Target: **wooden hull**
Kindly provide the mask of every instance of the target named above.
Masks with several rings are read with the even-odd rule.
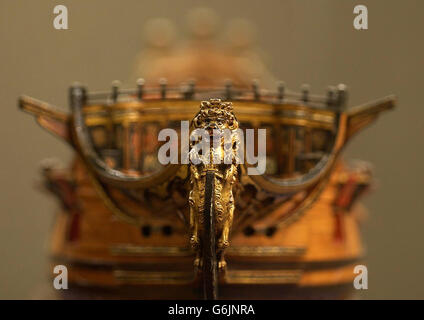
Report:
[[[91,298],[190,299],[201,298],[200,285],[193,268],[193,254],[189,247],[187,233],[177,232],[167,235],[160,231],[148,234],[136,226],[119,221],[106,207],[93,188],[81,163],[76,161],[72,172],[77,185],[76,192],[80,210],[78,214],[77,237],[69,238],[71,224],[75,229],[75,213],[64,210],[57,214],[51,240],[50,252],[52,265],[62,264],[68,267],[69,287],[64,298]],[[334,202],[339,189],[340,177],[348,172],[340,163],[320,197],[299,219],[280,229],[270,237],[262,234],[249,236],[241,232],[231,237],[231,246],[227,252],[228,269],[225,275],[221,275],[219,293],[221,299],[275,299],[332,298],[347,298],[354,291],[352,283],[355,276],[353,269],[363,259],[363,251],[360,239],[358,219],[364,210],[357,204],[342,215],[343,239],[335,239],[335,220]]]

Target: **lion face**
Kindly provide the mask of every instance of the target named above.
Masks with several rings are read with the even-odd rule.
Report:
[[[230,164],[234,162],[237,156],[238,139],[237,130],[239,126],[236,118],[233,112],[233,107],[231,102],[223,102],[219,99],[213,99],[201,102],[200,110],[193,120],[193,126],[195,129],[192,133],[193,136],[201,135],[198,139],[194,138],[190,143],[191,150],[190,151],[191,155],[190,159],[196,164],[207,164],[206,168],[219,170],[214,165],[223,163]],[[202,139],[207,139],[207,144],[201,144],[206,141]],[[199,146],[203,146],[199,154]],[[204,130],[200,134],[198,130]]]
[[[214,130],[225,130],[223,129],[236,130],[238,127],[238,123],[233,112],[233,106],[231,102],[222,102],[221,99],[211,99],[208,101],[202,101],[200,110],[193,120],[193,124],[195,128],[202,128],[208,131],[212,136]]]

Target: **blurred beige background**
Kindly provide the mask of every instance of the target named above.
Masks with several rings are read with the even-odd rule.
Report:
[[[194,6],[205,5],[216,10],[220,17],[222,32],[230,18],[240,17],[251,20],[258,29],[257,45],[266,53],[267,65],[276,77],[286,81],[289,88],[296,89],[304,82],[311,84],[313,93],[323,92],[328,84],[347,83],[350,93],[350,106],[393,93],[399,97],[398,110],[386,114],[374,125],[361,134],[350,144],[346,157],[364,159],[375,164],[378,190],[364,200],[370,211],[370,218],[364,230],[364,239],[368,250],[369,290],[360,294],[365,298],[424,298],[424,231],[424,169],[424,107],[422,103],[424,64],[424,0],[386,1],[314,0],[280,1],[248,1],[242,0],[204,2],[192,0],[167,1],[81,1],[23,1],[1,0],[0,5],[0,96],[1,105],[0,128],[1,150],[0,217],[0,298],[31,298],[38,286],[46,280],[46,243],[57,204],[51,197],[36,190],[35,185],[39,175],[38,162],[47,157],[56,157],[68,163],[73,153],[67,146],[38,127],[31,117],[17,111],[17,97],[24,93],[67,108],[67,88],[76,79],[96,90],[108,88],[113,79],[129,79],[137,53],[142,49],[142,28],[147,19],[155,17],[171,18],[183,33],[187,11]],[[353,7],[358,4],[366,4],[369,10],[369,31],[358,31],[353,28]],[[69,12],[69,30],[58,31],[53,28],[53,7],[59,4],[67,5]]]

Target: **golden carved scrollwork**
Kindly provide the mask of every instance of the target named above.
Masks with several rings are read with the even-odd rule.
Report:
[[[194,148],[195,144],[192,140],[190,154],[192,161],[190,165],[190,178],[191,188],[189,196],[191,237],[190,242],[196,253],[195,266],[199,267],[202,263],[202,235],[205,230],[204,226],[205,220],[203,213],[205,208],[206,178],[207,173],[213,173],[212,212],[216,228],[210,232],[215,232],[216,240],[216,250],[219,270],[225,269],[226,263],[224,257],[224,251],[229,245],[229,236],[235,207],[234,203],[233,186],[237,179],[238,170],[237,165],[237,149],[239,144],[237,132],[239,125],[234,115],[232,103],[223,102],[219,99],[212,99],[208,101],[203,101],[199,112],[194,118],[192,122],[193,129],[204,129],[212,137],[216,138],[215,133],[229,130],[231,141],[225,141],[224,134],[218,137],[219,141],[209,148],[209,152],[198,154]],[[230,155],[231,159],[218,164],[214,159],[223,159]],[[193,159],[200,160],[198,164],[193,164]]]

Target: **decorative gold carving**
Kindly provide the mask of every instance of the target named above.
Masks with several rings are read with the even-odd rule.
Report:
[[[215,218],[216,248],[219,270],[225,269],[226,263],[224,257],[224,251],[229,245],[229,235],[233,219],[234,207],[233,186],[236,180],[238,171],[236,161],[238,142],[237,130],[239,126],[238,122],[234,116],[232,103],[223,102],[219,99],[212,99],[209,101],[203,101],[199,112],[192,121],[192,126],[196,129],[204,129],[208,131],[210,136],[213,136],[215,130],[230,130],[231,134],[231,143],[232,159],[230,164],[214,164],[214,156],[218,155],[220,159],[224,159],[225,149],[225,141],[224,136],[220,137],[221,141],[218,147],[212,146],[206,154],[198,155],[201,161],[198,165],[190,164],[190,174],[191,190],[189,195],[191,236],[190,242],[196,253],[195,266],[198,267],[202,264],[202,232],[204,232],[204,219],[203,215],[205,200],[205,194],[206,172],[214,172],[214,186],[212,198],[214,220]],[[191,146],[193,149],[193,142]]]
[[[194,274],[191,272],[178,271],[174,272],[170,272],[166,271],[162,272],[135,271],[126,270],[115,270],[113,273],[115,278],[122,284],[186,284],[194,282]]]
[[[119,256],[145,256],[149,255],[162,256],[191,256],[192,252],[189,248],[185,247],[169,246],[143,246],[127,245],[118,245],[110,247],[111,254]]]
[[[288,247],[266,246],[241,246],[237,247],[232,247],[228,248],[227,253],[232,256],[253,256],[258,257],[256,256],[265,257],[284,257],[288,256],[293,257],[298,257],[303,255],[306,251],[306,247]]]
[[[226,274],[226,283],[231,284],[295,284],[299,282],[303,273],[303,270],[228,270]]]
[[[112,255],[123,256],[143,256],[147,255],[170,256],[192,256],[192,250],[187,247],[181,247],[171,246],[167,247],[159,246],[151,247],[153,246],[145,246],[127,245],[123,244],[123,245],[110,246],[110,251]],[[302,256],[306,251],[306,247],[293,247],[285,246],[287,247],[269,246],[231,246],[226,251],[228,255],[245,257],[243,256],[284,257],[288,257],[286,256],[295,257]]]

